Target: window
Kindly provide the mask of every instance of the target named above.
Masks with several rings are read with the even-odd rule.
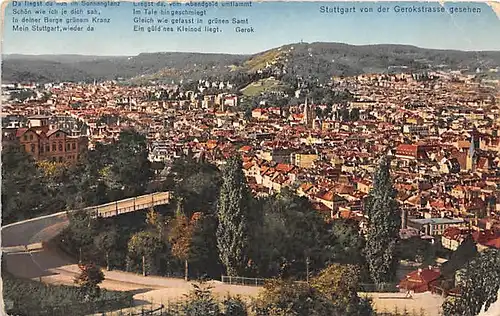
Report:
[[[28,140],[28,136],[26,135],[24,135],[24,141],[27,141]]]
[[[46,152],[50,152],[50,145],[46,145]]]
[[[75,150],[76,148],[76,143],[72,143],[72,149]]]
[[[66,146],[66,151],[70,151],[71,147],[70,149],[71,144],[69,143],[67,143]]]
[[[63,162],[63,157],[59,157],[59,162]]]
[[[44,145],[40,146],[40,153],[43,153],[44,151],[44,147],[42,146]]]
[[[62,152],[63,151],[63,147],[62,143],[59,143],[59,151]]]
[[[57,151],[57,146],[54,142],[52,145],[52,151],[54,151],[52,152]]]
[[[56,133],[56,138],[60,137],[60,134],[58,133]]]
[[[33,140],[33,135],[31,133],[29,136],[30,141],[31,140]]]
[[[34,144],[31,144],[31,152],[34,153],[36,148]]]

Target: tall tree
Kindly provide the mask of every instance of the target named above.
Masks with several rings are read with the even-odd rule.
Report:
[[[459,274],[458,286],[460,290],[460,296],[447,298],[442,307],[444,316],[460,315],[467,316],[474,316],[479,314],[483,308],[487,311],[493,303],[497,301],[500,284],[500,251],[492,248],[481,253],[478,257],[467,264],[462,273]]]
[[[397,201],[395,200],[396,192],[394,188],[390,173],[390,162],[386,156],[380,159],[378,168],[374,176],[373,187],[368,196],[365,202],[365,213],[368,217],[368,229],[366,237],[365,253],[372,279],[377,285],[390,282],[394,280],[398,262],[396,254],[399,235],[400,223],[401,221]]]
[[[220,258],[229,275],[233,276],[246,274],[249,261],[250,245],[250,225],[252,197],[247,185],[245,177],[242,170],[242,160],[238,157],[234,157],[228,160],[223,172],[223,183],[221,188],[218,209],[218,218],[217,241]]]
[[[146,137],[133,130],[125,130],[121,132],[112,157],[112,162],[109,176],[115,188],[115,191],[126,196],[132,196],[145,192],[148,182],[154,173],[151,168],[151,164],[148,159],[148,151]]]
[[[175,217],[169,225],[169,229],[168,238],[171,245],[172,254],[180,260],[184,261],[184,269],[185,280],[188,281],[189,279],[189,262],[191,255],[192,240],[196,225],[196,219],[195,215],[191,220],[185,215],[179,212],[178,212]]]
[[[105,255],[106,263],[106,268],[108,271],[111,269],[110,258],[110,253],[116,248],[116,244],[118,240],[118,235],[117,231],[115,227],[111,227],[101,232],[94,238],[94,244],[95,248]]]

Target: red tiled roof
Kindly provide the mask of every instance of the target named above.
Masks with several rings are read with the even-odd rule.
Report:
[[[29,128],[21,128],[17,129],[16,133],[16,137],[21,137],[24,133],[28,131]]]

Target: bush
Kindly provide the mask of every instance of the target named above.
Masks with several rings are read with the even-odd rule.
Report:
[[[133,294],[129,292],[112,291],[102,290],[99,298],[89,302],[85,302],[85,292],[76,287],[60,285],[51,285],[29,280],[19,279],[4,274],[3,279],[4,299],[12,301],[14,306],[10,313],[16,315],[31,315],[35,316],[40,315],[86,315],[99,312],[113,310],[131,306]]]

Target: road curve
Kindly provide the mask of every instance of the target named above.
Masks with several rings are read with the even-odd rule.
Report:
[[[50,249],[43,246],[49,241],[60,233],[69,223],[67,211],[35,218],[7,225],[1,228],[1,241],[3,256],[7,271],[16,276],[50,283],[65,284],[73,284],[73,279],[79,270],[75,260],[55,249]],[[103,271],[105,275],[105,280],[102,285],[103,288],[118,290],[148,290],[141,294],[141,299],[146,299],[150,291],[156,293],[161,292],[164,296],[168,291],[167,299],[175,299],[181,297],[191,289],[191,283],[181,279],[167,278],[151,276],[145,277],[132,273],[117,271]],[[164,201],[170,197],[166,192],[152,194],[105,204],[101,206],[86,208],[90,211],[97,211],[100,216],[105,217],[132,211],[151,204]],[[212,289],[215,293],[239,295],[256,295],[259,289],[255,287],[235,286],[229,286],[220,282],[211,282]]]

